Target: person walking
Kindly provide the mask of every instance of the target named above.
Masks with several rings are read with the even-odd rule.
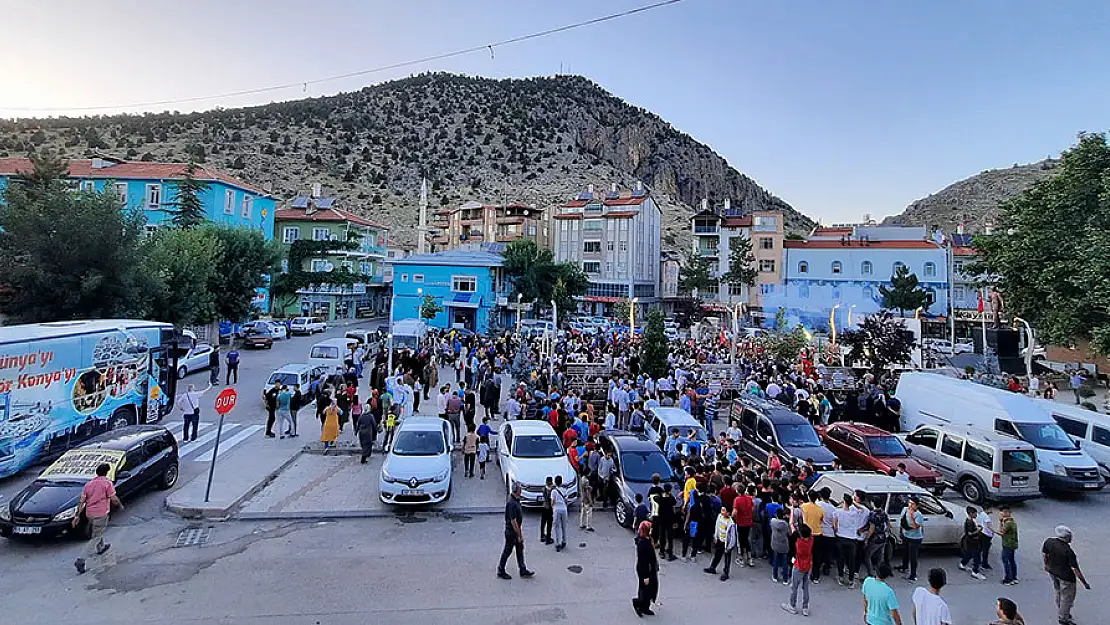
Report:
[[[568,508],[568,503],[566,494],[563,488],[563,479],[561,474],[554,477],[554,487],[551,492],[551,498],[552,506],[555,550],[559,552],[565,549],[567,544]]]
[[[288,386],[282,385],[276,398],[277,404],[277,413],[279,417],[278,428],[281,440],[285,438],[293,433],[293,426],[291,409],[292,395]]]
[[[473,478],[479,438],[476,432],[476,427],[472,424],[467,424],[467,434],[464,436],[462,449],[464,458],[464,477],[469,478]]]
[[[658,561],[651,537],[652,529],[650,521],[643,521],[637,529],[636,548],[637,557],[636,562],[637,585],[638,589],[636,598],[632,599],[632,606],[638,617],[655,614],[651,607],[652,603],[656,601],[658,596]]]
[[[209,355],[210,385],[214,385],[219,384],[220,374],[220,360],[219,347],[214,345],[212,351]]]
[[[960,541],[960,547],[963,555],[958,566],[959,570],[968,571],[967,566],[970,560],[972,566],[970,574],[974,579],[982,580],[986,578],[981,573],[982,537],[982,531],[978,521],[978,510],[973,506],[966,506],[967,517],[963,523],[963,534]]]
[[[504,546],[499,561],[497,572],[497,578],[508,580],[513,578],[504,570],[509,557],[515,549],[519,573],[522,578],[529,578],[534,576],[534,572],[527,569],[524,556],[524,538],[522,528],[523,514],[520,502],[521,494],[521,483],[513,483],[505,509]]]
[[[801,612],[803,616],[809,616],[809,587],[815,564],[813,554],[815,542],[811,528],[804,523],[798,530],[798,537],[795,542],[795,555],[790,584],[791,589],[789,602],[779,605],[783,610],[791,614],[797,614],[798,610],[797,600],[799,588],[802,592],[802,599]]]
[[[861,586],[861,592],[864,598],[863,603],[863,620],[866,625],[902,625],[899,609],[899,604],[895,593],[886,581],[892,574],[891,568],[885,564],[880,564],[877,571],[877,577],[868,577]]]
[[[1010,507],[1006,505],[1001,505],[998,512],[999,518],[998,526],[994,529],[1001,538],[1001,557],[1004,573],[1004,577],[1001,583],[1007,585],[1017,585],[1018,579],[1016,552],[1019,544],[1017,522],[1013,519]]]
[[[320,439],[324,446],[324,454],[326,455],[329,449],[334,447],[339,434],[340,428],[339,420],[340,418],[339,410],[334,401],[329,400],[324,410],[324,419]]]
[[[729,580],[732,558],[737,545],[737,532],[736,525],[731,515],[731,510],[727,507],[722,505],[719,516],[717,518],[714,535],[714,555],[711,563],[704,571],[710,574],[716,574],[716,568],[723,558],[724,562],[724,570],[720,577],[721,582]]]
[[[1082,399],[1081,394],[1081,390],[1083,382],[1083,376],[1081,370],[1075,369],[1069,377],[1070,387],[1074,395],[1076,405],[1081,404]]]
[[[540,542],[543,544],[552,544],[554,541],[551,536],[552,534],[553,514],[553,503],[551,493],[554,488],[554,480],[552,476],[545,477],[545,484],[542,491],[542,502],[540,524]]]
[[[480,436],[477,451],[477,461],[479,468],[479,479],[485,480],[486,464],[489,458],[490,448],[488,436]]]
[[[275,381],[272,387],[264,392],[264,400],[267,412],[267,419],[265,436],[271,438],[275,437],[273,431],[273,427],[276,421],[277,405],[277,396],[280,392],[281,386],[281,381]]]
[[[199,426],[200,410],[200,401],[204,394],[213,386],[210,383],[205,389],[198,391],[194,384],[190,384],[186,392],[178,398],[178,409],[182,411],[183,415],[183,438],[182,442],[187,442],[191,440],[196,440]]]
[[[1091,589],[1078,564],[1076,555],[1071,546],[1073,535],[1071,529],[1063,525],[1058,525],[1054,531],[1055,536],[1045,540],[1042,546],[1042,554],[1044,569],[1048,574],[1053,584],[1059,625],[1073,625],[1075,622],[1071,614],[1077,591],[1077,581],[1082,583],[1087,590]]]
[[[227,366],[226,372],[225,385],[236,384],[238,383],[238,372],[240,357],[238,350],[233,347],[225,354],[226,367]],[[234,377],[234,382],[231,381]]]
[[[929,584],[929,589],[921,587],[916,588],[912,596],[913,605],[914,625],[952,625],[953,621],[948,604],[940,595],[941,590],[946,584],[947,579],[946,572],[943,568],[934,568],[929,570],[927,577]]]
[[[989,560],[989,556],[992,543],[996,533],[993,528],[990,514],[991,510],[991,504],[987,502],[982,505],[978,513],[977,522],[981,532],[981,541],[980,546],[981,556],[980,560],[982,570],[988,571],[992,570]]]
[[[355,425],[361,449],[361,454],[360,463],[365,464],[367,460],[372,454],[373,448],[376,441],[378,422],[373,412],[369,410],[364,410],[359,417]]]
[[[918,501],[916,497],[910,497],[906,505],[899,516],[899,530],[903,539],[903,546],[902,565],[898,568],[902,572],[909,572],[903,577],[908,581],[917,581],[918,554],[924,538],[924,516],[918,509]]]
[[[579,526],[581,530],[592,532],[596,531],[592,527],[592,516],[594,501],[594,492],[589,483],[590,470],[586,463],[581,463],[580,470],[579,486],[580,500]]]
[[[108,551],[111,545],[103,540],[108,523],[110,511],[113,506],[122,511],[123,505],[116,494],[112,480],[107,477],[111,469],[109,463],[100,463],[95,470],[96,476],[83,486],[76,512],[72,522],[72,527],[77,528],[83,515],[89,525],[89,539],[82,549],[81,554],[73,563],[79,575],[87,571],[87,559],[94,555],[101,556]]]

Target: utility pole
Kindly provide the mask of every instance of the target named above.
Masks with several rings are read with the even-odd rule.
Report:
[[[420,200],[419,219],[418,234],[417,238],[418,242],[417,254],[425,254],[427,231],[428,188],[426,178],[422,178]]]

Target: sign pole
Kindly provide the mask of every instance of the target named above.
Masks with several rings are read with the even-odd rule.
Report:
[[[224,414],[220,413],[215,442],[212,453],[204,501],[208,503],[210,499],[210,495],[217,455],[219,450],[219,444],[221,439],[222,429],[224,422]]]

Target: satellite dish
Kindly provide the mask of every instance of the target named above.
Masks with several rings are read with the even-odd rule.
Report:
[[[334,264],[329,262],[325,264],[325,271],[328,272],[332,272],[335,268]]]

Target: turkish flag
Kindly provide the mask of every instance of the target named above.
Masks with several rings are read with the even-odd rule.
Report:
[[[977,295],[978,296],[977,309],[980,313],[984,311],[984,303],[981,290]]]

